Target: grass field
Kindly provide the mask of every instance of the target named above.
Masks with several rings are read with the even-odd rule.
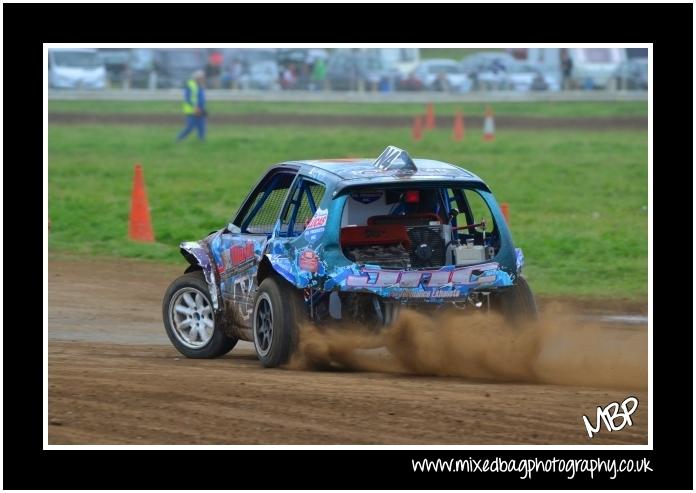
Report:
[[[356,103],[244,102],[212,101],[208,103],[211,115],[232,113],[239,114],[257,113],[332,114],[367,115],[413,115],[424,112],[426,105],[415,103]],[[647,102],[547,102],[542,104],[530,102],[502,102],[491,105],[497,115],[548,117],[647,117],[648,111]],[[181,114],[181,104],[175,101],[134,101],[130,102],[116,101],[49,101],[49,113],[72,112],[99,113],[138,113]],[[486,103],[442,103],[433,105],[437,115],[454,115],[459,108],[467,115],[483,115]]]
[[[644,298],[647,292],[647,131],[578,132],[574,131],[529,132],[523,131],[498,132],[496,142],[484,143],[476,130],[468,129],[464,143],[452,143],[449,130],[434,130],[417,143],[410,140],[410,129],[329,128],[308,130],[282,127],[211,126],[207,144],[192,140],[174,145],[177,127],[51,125],[49,129],[49,213],[53,225],[48,244],[51,252],[140,257],[184,264],[177,247],[180,241],[200,238],[224,225],[267,166],[283,160],[324,157],[376,156],[390,143],[407,149],[416,157],[430,157],[463,165],[486,179],[499,200],[510,203],[512,231],[517,244],[524,249],[527,261],[526,273],[535,291],[541,294]],[[138,244],[126,240],[133,165],[143,163],[157,244]]]

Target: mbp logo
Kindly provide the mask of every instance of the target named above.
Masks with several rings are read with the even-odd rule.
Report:
[[[596,426],[592,426],[588,417],[583,414],[583,421],[590,438],[600,431],[603,422],[608,431],[620,431],[627,425],[632,427],[632,423],[631,415],[637,410],[639,402],[637,397],[629,396],[620,404],[616,402],[611,403],[604,408],[598,405],[596,415]],[[622,419],[617,426],[617,419]]]

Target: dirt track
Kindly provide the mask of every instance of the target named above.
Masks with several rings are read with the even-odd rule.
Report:
[[[171,279],[181,273],[182,267],[134,261],[81,261],[53,259],[49,263],[49,444],[120,443],[149,444],[628,444],[647,444],[648,391],[625,388],[600,388],[476,380],[469,378],[347,371],[320,372],[261,368],[249,343],[242,343],[224,358],[213,360],[186,360],[169,344],[161,323],[161,296]],[[611,433],[605,430],[588,440],[581,417],[584,413],[593,416],[597,406],[624,399],[631,394],[641,399],[631,427]],[[604,336],[618,340],[643,328],[605,328]]]
[[[355,115],[271,114],[212,114],[209,119],[211,124],[228,124],[262,126],[281,125],[320,127],[350,126],[355,127],[409,127],[412,123],[412,117],[387,115]],[[502,129],[563,129],[586,130],[629,129],[646,130],[649,123],[646,117],[606,117],[602,118],[534,117],[496,115],[496,126]],[[76,113],[61,112],[49,114],[49,124],[163,124],[180,125],[182,116],[163,114],[134,114]],[[483,117],[479,115],[466,115],[466,124],[477,128],[483,126]],[[442,128],[448,128],[452,123],[452,117],[436,117],[436,124]]]

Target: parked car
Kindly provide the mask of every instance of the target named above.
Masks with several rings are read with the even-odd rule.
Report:
[[[233,85],[238,88],[249,88],[264,89],[277,88],[278,75],[281,69],[278,63],[278,50],[274,49],[256,48],[228,48],[220,50],[223,56],[222,67],[222,87],[229,88]],[[274,82],[270,80],[271,76],[275,78]]]
[[[471,78],[473,87],[475,90],[483,89],[489,90],[496,89],[500,90],[508,87],[508,67],[512,66],[515,62],[513,56],[508,53],[502,52],[479,52],[463,58],[460,63],[461,69]]]
[[[462,69],[468,72],[474,72],[487,69],[496,64],[506,66],[514,63],[515,59],[510,53],[492,51],[494,52],[482,52],[474,53],[463,58],[460,62]]]
[[[260,61],[256,62],[250,62],[246,70],[239,79],[239,84],[242,89],[249,89],[275,90],[279,89],[279,69],[278,64],[274,61]]]
[[[154,62],[157,75],[157,88],[181,88],[191,76],[194,71],[204,69],[206,64],[206,54],[204,49],[163,49],[155,51],[155,58]]]
[[[514,244],[504,216],[489,187],[476,175],[455,165],[427,159],[412,159],[406,151],[390,146],[377,159],[295,160],[272,166],[253,188],[229,223],[198,241],[181,242],[180,249],[189,266],[167,289],[163,301],[163,320],[169,340],[184,355],[191,358],[214,358],[229,352],[240,339],[253,342],[261,364],[271,368],[286,362],[297,345],[298,324],[308,320],[322,327],[348,320],[380,331],[398,318],[401,306],[425,312],[451,307],[467,313],[497,311],[514,323],[536,318],[535,298],[522,274],[524,255]]]
[[[451,59],[431,59],[423,61],[417,65],[414,71],[415,78],[421,82],[422,87],[426,90],[433,90],[459,92],[464,92],[470,90],[472,86],[470,77],[464,72],[456,61]]]
[[[334,51],[329,59],[327,66],[327,79],[331,88],[335,90],[361,90],[368,89],[377,90],[379,83],[383,78],[396,77],[396,70],[389,71],[384,65],[381,59],[373,53],[343,49],[339,49]]]
[[[129,70],[128,74],[130,78],[130,87],[137,88],[153,88],[157,87],[157,78],[155,68],[155,55],[153,49],[132,49],[130,56]]]
[[[106,69],[96,49],[49,49],[48,54],[48,76],[50,88],[67,89],[103,89],[106,85]]]
[[[398,75],[398,77],[405,78],[414,70],[420,62],[420,48],[368,48],[365,51],[377,57],[381,60],[383,66],[389,70],[394,70]]]
[[[617,69],[614,75],[613,85],[616,90],[648,90],[648,59],[634,58],[621,63]]]
[[[131,50],[127,48],[100,48],[98,51],[101,59],[105,66],[108,81],[111,86],[123,86],[127,80],[131,57]]]
[[[560,81],[551,75],[542,73],[539,68],[527,63],[521,63],[516,61],[506,67],[506,85],[508,89],[516,91],[556,91],[560,90]]]

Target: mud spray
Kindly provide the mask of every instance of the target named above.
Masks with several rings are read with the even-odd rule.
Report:
[[[463,377],[477,379],[633,389],[647,389],[647,331],[642,328],[627,329],[578,321],[578,316],[555,304],[545,310],[534,325],[512,328],[497,314],[464,313],[445,313],[433,317],[411,311],[402,311],[396,323],[379,334],[367,332],[363,328],[347,325],[321,330],[310,324],[301,326],[298,349],[288,366],[295,369],[336,369]]]

